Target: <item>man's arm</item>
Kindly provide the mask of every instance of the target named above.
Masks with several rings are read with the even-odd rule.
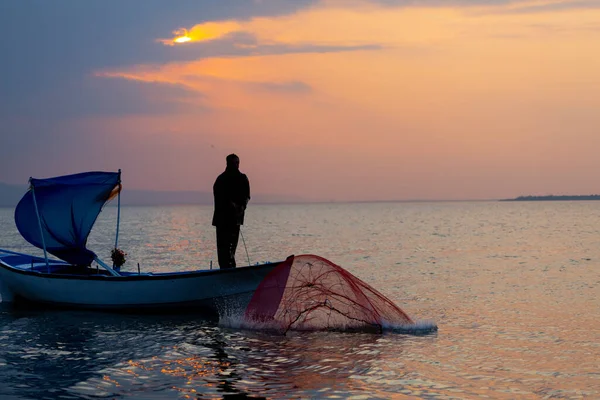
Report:
[[[250,190],[250,186],[248,177],[244,174],[244,178],[245,200],[245,206],[247,205],[249,200],[251,199]]]
[[[213,195],[215,204],[217,204],[220,200],[221,202],[222,195],[222,191],[220,181],[220,177],[217,177],[214,184],[213,185]]]

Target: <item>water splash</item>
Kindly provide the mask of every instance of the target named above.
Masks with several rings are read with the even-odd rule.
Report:
[[[410,324],[391,324],[384,322],[383,327],[384,332],[409,334],[421,335],[433,333],[438,331],[438,326],[434,321],[430,320],[420,320]]]

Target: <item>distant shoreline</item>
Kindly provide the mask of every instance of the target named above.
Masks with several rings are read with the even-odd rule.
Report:
[[[511,199],[504,199],[499,201],[571,201],[600,200],[600,195],[556,195],[534,196],[521,196]]]

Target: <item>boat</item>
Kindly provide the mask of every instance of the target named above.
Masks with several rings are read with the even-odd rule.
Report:
[[[15,209],[15,222],[21,236],[31,244],[43,250],[43,257],[0,248],[0,294],[3,303],[22,304],[65,308],[136,312],[191,311],[209,315],[217,315],[244,309],[263,278],[282,262],[274,262],[228,269],[208,269],[178,272],[122,272],[117,258],[113,257],[112,265],[102,260],[91,250],[87,248],[87,240],[96,220],[106,203],[114,198],[118,198],[117,224],[113,254],[120,252],[118,248],[120,214],[121,171],[115,172],[94,171],[43,179],[29,178],[29,188]]]

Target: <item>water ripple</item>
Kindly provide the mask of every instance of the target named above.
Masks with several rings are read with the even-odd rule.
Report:
[[[247,331],[190,316],[141,316],[94,313],[17,311],[0,308],[0,397],[9,399],[104,398],[222,398],[227,396],[281,398],[399,398],[454,399],[489,398],[499,399],[600,398],[600,231],[597,226],[600,214],[597,202],[515,203],[469,202],[461,203],[400,203],[266,206],[251,205],[243,231],[249,255],[241,243],[236,257],[253,262],[281,260],[291,254],[315,253],[334,261],[390,298],[415,319],[432,319],[441,328],[438,333],[418,336],[388,332],[382,335],[327,333],[272,335],[266,332]],[[143,271],[189,270],[217,264],[210,207],[124,208],[122,216],[121,246],[130,256],[125,268],[136,272],[138,261]],[[102,256],[108,258],[114,239],[115,210],[107,208],[88,242]],[[0,210],[0,244],[18,251],[31,250],[14,229],[11,210]]]

